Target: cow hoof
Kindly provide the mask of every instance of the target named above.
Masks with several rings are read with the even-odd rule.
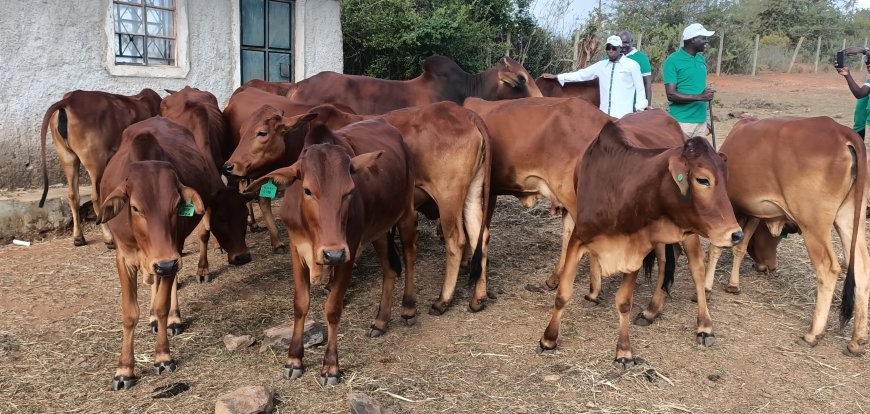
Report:
[[[728,285],[725,287],[725,291],[732,294],[736,294],[734,295],[740,294],[740,290],[739,286],[734,286]]]
[[[645,313],[641,312],[637,316],[634,321],[634,324],[640,326],[649,326],[653,323],[655,319],[647,319],[644,314]]]
[[[205,274],[203,275],[198,275],[198,277],[197,278],[199,283],[210,283],[211,281],[211,275],[209,274]]]
[[[863,356],[865,353],[865,347],[867,340],[862,339],[854,341],[850,341],[846,348],[848,356]]]
[[[341,381],[340,376],[338,375],[322,375],[320,379],[320,385],[323,386],[337,386]]]
[[[124,390],[128,390],[133,387],[136,383],[138,379],[137,377],[115,376],[112,382],[112,390],[115,391]]]
[[[584,294],[584,299],[589,302],[595,305],[600,305],[601,303],[600,299],[596,298],[598,297],[593,297],[588,294],[586,294],[585,296]]]
[[[152,334],[156,334],[158,331],[158,325],[156,320],[149,322],[150,329]]]
[[[110,250],[114,250],[116,249],[116,245],[114,241],[109,241],[111,242],[105,242],[106,248]]]
[[[637,364],[634,358],[619,357],[614,359],[613,364],[615,368],[622,369],[627,369]]]
[[[167,333],[170,337],[179,335],[183,332],[184,328],[182,324],[174,323],[173,324],[169,324],[167,328]]]
[[[479,301],[476,305],[473,302],[469,304],[469,311],[473,313],[475,313],[484,310],[486,306],[484,302],[483,301]]]
[[[77,247],[86,245],[87,243],[84,237],[82,236],[78,237],[75,237],[73,241],[75,247],[76,246]]]
[[[371,330],[369,334],[369,338],[376,338],[381,336],[387,332],[378,328],[373,324],[370,326]]]
[[[438,304],[434,304],[430,307],[429,312],[429,314],[435,316],[440,316],[444,314],[447,308],[445,304],[442,308],[441,306],[440,308]]]
[[[543,342],[539,341],[536,351],[537,354],[541,355],[546,354],[550,354],[555,353],[556,349],[555,345],[551,347],[546,346]]]
[[[169,360],[171,361],[166,361],[154,364],[154,368],[155,374],[159,376],[165,371],[169,373],[174,372],[177,368],[176,362],[173,360]]]
[[[294,380],[299,378],[303,375],[304,371],[304,367],[294,367],[288,364],[284,366],[283,378],[287,380]]]
[[[550,290],[555,290],[558,286],[558,281],[556,281],[551,284],[550,280],[549,279],[545,281],[545,286]]]
[[[281,246],[274,247],[273,250],[273,254],[285,254],[288,252],[287,248],[283,245],[279,245]]]
[[[417,319],[416,315],[412,316],[407,316],[403,315],[402,317],[404,321],[407,326],[413,326],[417,323]]]
[[[715,335],[712,333],[698,332],[696,336],[696,340],[698,344],[702,345],[705,347],[711,347],[715,342]]]
[[[813,347],[817,346],[819,342],[822,338],[825,335],[821,335],[813,336],[809,334],[806,334],[800,338],[802,339],[797,343],[802,343],[812,348]]]

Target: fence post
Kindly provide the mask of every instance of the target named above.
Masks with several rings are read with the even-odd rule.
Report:
[[[757,60],[759,43],[760,35],[756,34],[755,39],[755,45],[753,59],[752,72],[752,76],[755,76],[756,74]]]
[[[820,56],[820,50],[822,38],[819,35],[817,43],[817,48],[815,54],[815,58],[814,73],[817,73],[818,69],[819,62]]]
[[[574,37],[573,47],[572,70],[577,70],[579,65],[579,42],[580,32],[575,30]]]
[[[643,32],[639,32],[641,33],[638,33],[638,38],[636,44],[636,49],[641,50],[642,50],[642,44],[643,36]],[[865,42],[866,44],[866,41]]]
[[[846,40],[844,37],[841,50],[845,49],[846,47]]]
[[[724,33],[723,31],[720,35],[719,44],[718,56],[717,57],[716,76],[719,77],[720,75],[722,57],[723,49],[724,37]]]
[[[791,62],[788,68],[787,73],[791,73],[796,57],[801,47],[803,40],[804,42],[804,38],[805,37],[801,36],[798,43],[797,44],[791,60]]]

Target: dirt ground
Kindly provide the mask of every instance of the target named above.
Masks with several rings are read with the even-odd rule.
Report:
[[[209,250],[215,281],[207,285],[195,283],[196,254],[185,256],[179,295],[186,332],[169,340],[180,369],[157,377],[151,369],[154,341],[147,324],[148,288],[140,283],[141,318],[135,336],[138,383],[130,392],[110,392],[121,341],[119,285],[112,252],[105,249],[92,222],[86,226],[89,245],[74,248],[69,234],[37,240],[32,247],[2,246],[0,255],[0,412],[213,412],[215,397],[245,385],[266,385],[275,388],[278,412],[349,412],[348,395],[351,390],[363,391],[397,413],[474,412],[486,413],[615,412],[802,412],[870,412],[870,359],[843,355],[851,326],[841,333],[833,311],[828,335],[812,350],[798,340],[808,326],[816,296],[813,272],[801,238],[791,235],[779,248],[779,270],[766,276],[753,271],[750,258],[742,264],[742,294],[726,294],[722,287],[731,265],[731,253],[722,253],[710,306],[717,342],[710,349],[696,345],[694,292],[684,258],[678,263],[676,283],[662,317],[649,327],[631,326],[634,353],[646,362],[626,371],[612,367],[618,322],[613,300],[621,276],[604,279],[603,304],[595,307],[581,299],[587,285],[585,264],[577,278],[575,296],[563,321],[558,352],[540,356],[535,351],[554,302],[554,293],[540,288],[556,262],[559,245],[559,220],[548,216],[546,204],[527,211],[511,198],[499,198],[490,247],[489,288],[496,297],[482,313],[467,312],[469,290],[461,283],[452,307],[441,317],[426,313],[441,286],[444,250],[431,221],[421,218],[417,272],[419,322],[410,328],[399,322],[399,294],[394,299],[394,320],[384,337],[366,338],[380,296],[380,269],[370,250],[361,258],[348,293],[340,329],[339,352],[344,381],[336,387],[321,388],[317,383],[324,348],[309,348],[305,354],[306,374],[298,381],[281,380],[285,350],[259,350],[259,343],[244,351],[226,351],[221,339],[225,334],[263,336],[263,330],[292,318],[292,282],[288,255],[273,255],[265,233],[247,235],[254,261],[242,267],[229,267],[218,249]],[[819,75],[783,75],[710,77],[717,87],[717,140],[720,144],[736,121],[727,114],[747,112],[760,117],[828,115],[849,126],[854,100],[837,74]],[[151,399],[152,389],[176,382],[189,384],[189,391],[168,399]],[[649,300],[652,283],[640,278],[633,312],[638,313]],[[313,288],[311,317],[323,322],[324,292]],[[655,106],[664,104],[663,85],[657,84]],[[196,252],[192,238],[185,251]]]

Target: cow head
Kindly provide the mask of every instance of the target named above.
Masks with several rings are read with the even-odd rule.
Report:
[[[153,116],[160,114],[160,111],[162,99],[156,92],[149,88],[146,88],[141,90],[138,94],[133,96],[132,99],[138,102]]]
[[[239,177],[247,177],[259,175],[258,172],[277,162],[285,155],[286,147],[285,135],[302,127],[317,116],[317,114],[305,114],[293,117],[284,117],[282,111],[268,105],[264,105],[251,115],[242,125],[240,129],[240,142],[231,156],[223,166],[222,170],[225,175]],[[299,135],[300,145],[304,137]]]
[[[205,208],[199,194],[193,188],[185,186],[180,182],[173,167],[169,163],[160,161],[143,161],[132,163],[126,167],[127,174],[124,180],[107,194],[101,204],[97,222],[104,223],[122,214],[128,217],[130,229],[139,249],[139,267],[146,275],[175,276],[181,265],[178,247],[184,240],[177,240],[177,227],[180,220],[189,219],[179,216],[179,208],[185,203],[192,203],[195,214],[201,215],[205,213]]]
[[[532,77],[522,65],[509,57],[503,57],[496,66],[499,82],[496,99],[513,99],[527,97],[542,97],[543,95]]]
[[[743,233],[737,222],[726,190],[727,172],[724,161],[703,137],[689,138],[679,149],[679,153],[672,151],[668,163],[670,178],[663,184],[671,189],[671,194],[679,192],[678,200],[671,210],[674,221],[682,227],[709,238],[710,242],[718,247],[730,247],[739,243],[743,238]]]
[[[301,200],[299,213],[311,240],[314,261],[319,265],[339,265],[349,261],[351,252],[348,245],[347,234],[348,218],[354,195],[355,187],[352,175],[373,165],[384,151],[359,155],[352,158],[341,147],[331,144],[317,144],[306,147],[302,152],[298,161],[291,166],[274,171],[252,183],[253,189],[270,179],[279,184],[288,185],[287,192],[298,192],[294,196]],[[298,180],[300,185],[288,187]]]
[[[243,195],[233,188],[223,187],[213,196],[209,204],[208,218],[210,231],[214,234],[220,246],[226,251],[229,264],[238,266],[243,265],[251,261],[251,256],[245,240],[248,212],[246,203],[256,197],[252,195]]]

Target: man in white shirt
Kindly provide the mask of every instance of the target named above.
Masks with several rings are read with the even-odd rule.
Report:
[[[578,71],[556,75],[545,74],[541,77],[552,79],[557,79],[562,87],[567,82],[589,81],[598,78],[600,91],[600,109],[609,115],[618,118],[638,110],[646,110],[649,105],[646,95],[639,64],[632,59],[624,58],[621,52],[622,42],[619,36],[610,36],[605,45],[605,51],[608,58]]]

